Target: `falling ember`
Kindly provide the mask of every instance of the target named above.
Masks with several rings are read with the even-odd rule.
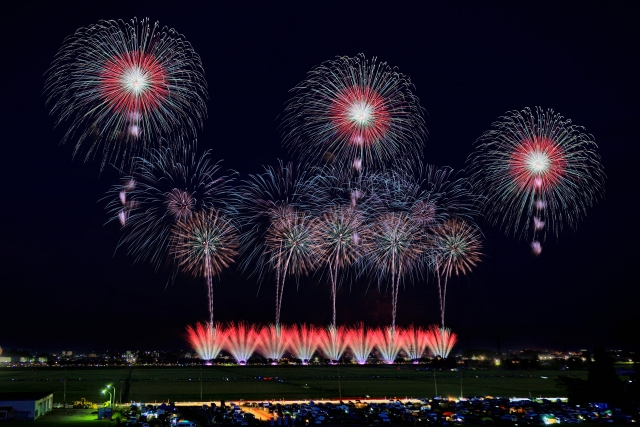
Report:
[[[133,179],[129,179],[124,186],[124,190],[129,192],[134,190],[136,186],[136,181]]]
[[[356,171],[360,171],[362,166],[362,159],[360,158],[355,158],[353,162],[353,167]]]
[[[126,203],[126,190],[125,192],[124,190],[119,193],[119,198],[121,202],[122,205],[125,205]]]
[[[534,223],[534,229],[538,231],[543,229],[546,223],[536,216],[535,215],[533,219]]]
[[[540,255],[542,248],[541,243],[538,241],[532,241],[531,244],[532,253],[537,256],[538,255]]]
[[[535,201],[535,205],[536,209],[541,210],[542,210],[546,209],[547,205],[546,201],[540,199]]]
[[[358,233],[356,232],[354,232],[352,236],[352,238],[354,245],[359,245],[360,241],[360,237]]]
[[[128,218],[128,211],[126,210],[121,210],[118,214],[118,218],[122,226],[124,226]]]
[[[131,125],[129,128],[129,134],[134,137],[137,138],[141,135],[141,130],[139,126],[137,125]]]

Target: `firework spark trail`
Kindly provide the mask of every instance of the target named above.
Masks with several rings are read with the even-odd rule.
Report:
[[[438,286],[441,316],[441,327],[444,328],[444,322],[447,286],[448,280],[452,275],[464,275],[479,263],[482,252],[482,242],[479,230],[471,224],[461,219],[453,218],[446,221],[440,226],[434,229],[433,234],[430,238],[430,243]],[[441,286],[441,278],[444,278],[444,286]]]
[[[270,359],[272,364],[277,364],[278,360],[282,358],[287,349],[288,337],[285,333],[289,330],[285,327],[283,332],[283,326],[270,325],[260,328],[259,337],[257,349],[260,354],[267,359]]]
[[[369,332],[374,336],[373,341],[375,342],[381,358],[386,364],[393,364],[395,361],[404,344],[403,339],[404,339],[404,335],[400,329],[388,328],[379,328]]]
[[[444,359],[448,357],[449,353],[457,342],[457,335],[447,328],[441,328],[436,325],[433,325],[427,329],[427,345],[434,357],[440,357]]]
[[[422,258],[426,249],[426,242],[418,224],[406,214],[401,212],[385,213],[376,218],[374,223],[367,229],[363,246],[369,270],[376,271],[379,283],[389,276],[392,295],[392,319],[391,328],[395,331],[395,326],[397,299],[400,283],[406,278],[418,274],[422,267]]]
[[[188,220],[178,221],[171,234],[171,252],[174,256],[180,269],[197,276],[204,275],[208,289],[210,324],[213,325],[213,315],[214,311],[213,298],[213,276],[218,275],[233,263],[239,247],[239,233],[233,221],[218,211],[211,210],[204,212],[199,212],[193,215]]]
[[[158,144],[161,136],[179,135],[189,138],[194,137],[206,117],[207,86],[200,58],[183,36],[173,29],[150,23],[148,19],[138,20],[134,18],[130,21],[100,21],[94,25],[77,30],[74,34],[66,38],[47,73],[45,92],[52,115],[56,116],[56,124],[70,122],[62,141],[75,140],[74,156],[87,144],[85,160],[102,152],[101,170],[107,163],[118,163],[123,167],[127,160]],[[180,139],[171,139],[168,143],[180,143]]]
[[[503,227],[507,234],[531,237],[533,253],[541,253],[541,243],[548,233],[558,236],[565,222],[574,230],[580,219],[586,215],[587,208],[593,205],[603,193],[605,175],[593,136],[583,133],[583,128],[575,125],[552,110],[536,107],[534,112],[529,108],[519,111],[509,111],[478,139],[475,152],[471,154],[467,161],[475,187],[485,195],[484,209],[490,221]]]
[[[365,364],[376,344],[375,335],[366,330],[364,324],[362,322],[357,326],[348,329],[347,336],[348,346],[352,354],[354,360],[359,364]]]
[[[209,150],[198,158],[191,144],[185,144],[184,147],[166,147],[148,150],[145,157],[136,158],[132,172],[122,177],[122,184],[111,187],[106,196],[111,199],[107,206],[107,210],[112,218],[117,218],[123,223],[122,232],[118,247],[126,247],[128,254],[133,256],[135,261],[149,261],[157,270],[167,258],[171,232],[177,221],[189,219],[194,213],[214,208],[222,211],[230,216],[235,216],[235,206],[229,202],[230,185],[234,176],[222,174],[220,164],[211,162]]]
[[[187,339],[191,346],[196,352],[201,360],[208,361],[215,359],[219,354],[223,346],[225,339],[226,331],[217,324],[213,328],[209,322],[198,322],[195,326],[187,325]]]
[[[329,360],[331,364],[337,363],[345,352],[348,346],[348,329],[344,327],[339,327],[335,328],[331,326],[327,328],[321,329],[317,328],[317,341],[320,349]]]
[[[427,348],[428,339],[427,334],[423,329],[412,325],[410,327],[402,329],[401,332],[403,334],[402,345],[402,349],[413,362],[416,363],[422,358]]]
[[[246,365],[248,360],[254,352],[259,343],[259,334],[254,325],[250,325],[240,321],[236,326],[231,323],[230,322],[226,328],[226,334],[223,348],[230,353],[238,365]]]
[[[318,347],[318,333],[316,327],[303,324],[299,326],[291,326],[287,334],[288,340],[288,347],[296,359],[300,359],[303,365],[307,365]]]
[[[395,163],[398,168],[422,158],[423,140],[426,136],[423,114],[418,98],[412,93],[413,86],[409,78],[383,62],[379,63],[374,58],[368,61],[362,53],[354,57],[338,57],[334,60],[327,61],[312,69],[305,80],[292,89],[293,97],[287,104],[283,121],[284,135],[284,144],[303,158],[315,162],[329,158],[333,159],[344,168],[353,168],[359,175],[363,168],[384,168],[389,163]]]

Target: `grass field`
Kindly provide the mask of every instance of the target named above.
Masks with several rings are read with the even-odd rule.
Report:
[[[556,388],[556,378],[567,372],[551,371],[465,370],[461,372],[437,371],[434,378],[433,371],[423,371],[413,365],[317,366],[220,366],[190,367],[132,367],[129,399],[140,402],[185,401],[199,401],[202,388],[202,401],[241,400],[316,399],[370,397],[374,398],[391,397],[403,398],[433,396],[437,393],[442,396],[459,396],[463,396],[482,395],[513,397],[549,397],[564,396],[564,390]],[[63,378],[67,378],[66,401],[71,402],[83,397],[92,402],[103,402],[109,399],[99,392],[107,384],[114,384],[117,396],[129,373],[129,368],[0,368],[0,391],[54,391],[54,402],[63,402],[64,387]],[[570,376],[586,379],[587,371],[573,371]],[[271,376],[272,380],[257,379]]]

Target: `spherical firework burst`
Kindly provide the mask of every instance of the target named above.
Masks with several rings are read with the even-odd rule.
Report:
[[[338,57],[334,60],[327,61],[309,71],[307,78],[293,89],[294,97],[288,102],[283,123],[285,130],[285,144],[304,158],[316,162],[329,157],[345,167],[352,167],[359,172],[363,168],[382,167],[401,158],[411,161],[422,159],[423,139],[426,135],[422,109],[417,98],[412,92],[413,86],[410,79],[385,63],[378,63],[375,58],[368,61],[362,53],[354,57]]]
[[[482,240],[479,230],[471,224],[458,218],[453,218],[446,221],[440,226],[434,229],[434,232],[430,239],[430,249],[435,272],[438,280],[442,328],[444,328],[444,320],[447,284],[449,278],[453,275],[464,275],[479,263],[482,252]],[[444,285],[441,287],[441,278],[444,278]]]
[[[123,184],[112,187],[108,194],[112,201],[108,204],[107,209],[113,218],[118,218],[123,226],[123,235],[118,245],[126,247],[129,254],[133,255],[136,261],[150,261],[157,269],[167,257],[171,232],[177,221],[187,220],[197,212],[218,209],[229,215],[235,211],[227,198],[231,176],[220,174],[220,167],[218,163],[212,165],[209,151],[200,157],[196,157],[191,146],[187,145],[183,147],[164,147],[147,151],[145,157],[136,158],[132,172],[123,177]]]
[[[178,221],[173,229],[171,237],[171,251],[178,263],[178,267],[196,276],[204,276],[207,284],[209,301],[210,324],[213,325],[213,286],[212,281],[214,276],[219,274],[233,263],[239,247],[239,233],[232,221],[218,211],[210,210],[196,213],[186,220]]]
[[[366,260],[370,270],[375,272],[379,281],[389,277],[392,291],[392,319],[391,330],[395,330],[396,309],[399,286],[401,281],[419,272],[422,265],[422,258],[426,249],[426,242],[418,224],[406,214],[401,212],[393,212],[379,215],[367,230],[363,244]]]
[[[339,272],[351,266],[361,258],[362,252],[359,237],[364,229],[364,219],[362,213],[350,206],[331,207],[325,211],[319,221],[317,229],[317,239],[319,247],[319,260],[327,268],[331,284],[332,310],[332,329],[336,331],[336,298],[339,276]]]
[[[509,233],[532,238],[534,252],[541,252],[541,242],[548,233],[558,235],[565,221],[572,229],[602,193],[604,185],[604,173],[593,137],[583,132],[583,128],[575,125],[550,109],[537,108],[533,111],[528,108],[521,111],[511,111],[494,123],[492,128],[480,137],[475,151],[468,160],[474,185],[486,196],[484,207],[488,217],[493,223],[501,225]]]
[[[128,157],[136,155],[160,142],[160,137],[177,134],[193,137],[206,116],[206,84],[200,58],[183,36],[173,29],[150,23],[148,19],[140,21],[134,18],[130,21],[101,21],[97,24],[80,29],[66,39],[48,72],[45,89],[52,114],[57,116],[56,123],[70,122],[62,142],[73,139],[75,143],[74,155],[83,148],[87,157],[102,155],[102,168],[108,162],[125,162]]]

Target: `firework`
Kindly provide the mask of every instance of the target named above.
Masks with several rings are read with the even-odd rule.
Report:
[[[385,63],[378,63],[375,58],[368,61],[362,53],[354,57],[338,57],[334,60],[327,61],[309,71],[307,78],[293,89],[294,97],[287,103],[283,125],[285,145],[305,158],[315,162],[325,158],[346,166],[351,165],[359,173],[363,167],[382,167],[401,158],[411,162],[422,157],[423,139],[426,135],[422,110],[417,97],[413,95],[410,79]]]
[[[191,346],[196,352],[201,360],[208,361],[215,359],[219,354],[223,346],[225,339],[225,331],[218,325],[212,327],[210,322],[200,322],[193,326],[187,326],[187,339]]]
[[[178,221],[171,234],[171,251],[177,262],[179,268],[196,276],[204,276],[207,284],[209,301],[210,324],[213,325],[213,277],[219,274],[233,263],[239,246],[239,233],[232,221],[218,211],[210,210],[203,212],[198,212],[187,219]]]
[[[255,350],[259,343],[259,334],[255,327],[255,326],[241,322],[236,325],[229,324],[226,329],[226,333],[224,345],[224,349],[230,353],[238,365],[245,365]]]
[[[317,253],[319,249],[317,237],[318,220],[300,209],[305,205],[304,198],[314,195],[312,180],[304,173],[298,173],[297,169],[290,164],[286,165],[280,163],[278,168],[266,167],[264,174],[250,176],[239,193],[241,209],[244,217],[243,223],[250,229],[243,235],[244,259],[240,267],[247,269],[251,264],[255,264],[255,268],[261,280],[266,269],[273,271],[276,277],[276,327],[280,326],[280,312],[285,281],[289,275],[297,279],[308,274],[316,269],[318,261]]]
[[[389,277],[392,294],[392,318],[391,329],[395,330],[396,307],[400,282],[409,277],[418,273],[422,265],[421,261],[426,249],[425,240],[418,224],[406,214],[401,212],[385,213],[377,217],[372,225],[367,229],[365,242],[363,243],[365,255],[370,270],[375,272],[379,282]]]
[[[332,365],[338,362],[348,347],[348,330],[343,327],[339,327],[335,328],[331,326],[325,329],[317,329],[317,341],[320,349],[329,360]]]
[[[327,269],[331,284],[332,312],[332,329],[336,331],[336,300],[339,272],[353,265],[361,256],[361,248],[358,237],[364,227],[364,220],[362,214],[352,207],[338,206],[329,208],[322,216],[317,226],[317,238],[319,249],[319,260]]]
[[[151,24],[147,18],[138,22],[135,18],[130,21],[101,21],[94,25],[80,29],[66,39],[47,74],[45,90],[52,114],[56,116],[56,124],[68,122],[69,126],[62,141],[75,140],[74,155],[83,149],[88,157],[102,155],[102,168],[108,162],[125,164],[126,159],[139,154],[161,141],[159,137],[178,134],[193,138],[206,116],[207,87],[200,58],[181,34],[158,23]]]
[[[376,329],[372,332],[375,337],[376,347],[380,355],[381,360],[388,364],[393,364],[395,361],[401,349],[404,345],[403,341],[404,335],[400,330],[391,328]]]
[[[486,201],[484,208],[488,218],[495,224],[501,225],[507,233],[531,238],[534,252],[541,250],[541,243],[548,233],[557,236],[566,222],[571,228],[575,228],[579,220],[586,215],[586,211],[603,193],[604,173],[593,137],[583,132],[583,128],[575,125],[552,110],[537,107],[534,112],[528,108],[521,111],[511,111],[494,123],[491,130],[487,131],[479,138],[475,152],[468,159],[474,185],[484,194]]]
[[[168,147],[149,150],[146,157],[136,158],[132,173],[124,176],[122,184],[113,186],[106,196],[113,199],[106,207],[112,218],[118,218],[123,225],[121,238],[117,247],[127,247],[127,253],[133,256],[136,261],[149,261],[157,270],[167,258],[171,232],[177,221],[189,219],[194,213],[215,208],[224,212],[231,217],[235,212],[233,205],[228,203],[229,183],[233,177],[221,174],[219,163],[211,163],[209,150],[197,158],[190,144],[180,148]]]
[[[364,324],[361,323],[360,325],[350,328],[347,333],[348,346],[354,360],[361,365],[366,363],[372,351],[376,344],[375,339],[375,335],[370,333],[365,329]]]
[[[470,271],[480,260],[482,247],[480,234],[477,228],[464,220],[454,218],[446,221],[442,226],[435,228],[430,240],[432,256],[438,283],[442,328],[444,328],[444,320],[447,284],[449,278],[453,275],[463,275]],[[441,278],[444,278],[444,283],[441,287]]]
[[[288,335],[288,346],[294,357],[301,360],[302,365],[307,365],[318,347],[318,335],[317,330],[314,326],[300,325],[299,327],[291,326]]]
[[[272,364],[277,364],[278,360],[282,358],[287,348],[288,338],[286,334],[283,335],[282,326],[268,325],[260,329],[259,335],[258,352],[267,359],[270,359]]]
[[[403,338],[401,341],[403,350],[413,363],[417,363],[423,356],[426,350],[428,342],[428,337],[426,331],[418,327],[410,326],[410,327],[402,330]]]
[[[436,325],[432,325],[427,331],[427,345],[434,357],[447,358],[450,352],[456,343],[457,341],[457,335],[447,328],[441,328]]]

